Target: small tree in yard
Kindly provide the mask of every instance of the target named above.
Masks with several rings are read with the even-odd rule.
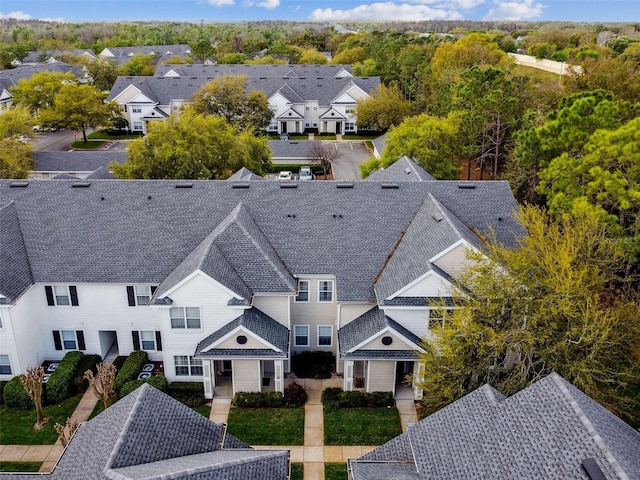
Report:
[[[42,402],[42,388],[44,376],[44,370],[42,366],[37,368],[31,368],[27,369],[27,373],[18,375],[24,388],[35,405],[37,416],[37,421],[33,428],[38,430],[47,423],[48,418],[44,417]]]
[[[68,418],[64,426],[58,423],[54,424],[54,428],[59,435],[63,448],[67,446],[80,424],[70,418]]]
[[[308,149],[307,156],[310,162],[322,166],[325,179],[328,173],[331,169],[331,164],[338,156],[338,151],[335,145],[328,144],[318,141],[311,143]]]
[[[116,367],[114,365],[103,362],[97,365],[97,379],[91,370],[87,370],[84,375],[84,376],[89,382],[96,395],[104,402],[105,409],[112,405],[115,399],[114,384],[117,371]]]

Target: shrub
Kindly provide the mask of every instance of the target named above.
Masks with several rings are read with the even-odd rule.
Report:
[[[312,378],[321,379],[330,377],[335,365],[335,357],[331,352],[315,351],[310,351],[292,355],[292,369],[298,378]]]
[[[168,385],[167,393],[173,398],[190,407],[196,407],[205,403],[204,394],[204,385],[200,382],[174,382]]]
[[[234,396],[233,401],[234,405],[238,407],[245,408],[260,408],[264,407],[264,398],[262,393],[258,392],[237,392]]]
[[[120,371],[124,363],[128,357],[126,356],[117,356],[113,361],[112,363],[116,368],[117,371]]]
[[[359,391],[352,391],[344,392],[340,387],[332,387],[324,390],[321,398],[323,405],[327,408],[356,408],[369,407],[374,408],[395,406],[392,392],[375,392],[367,393]]]
[[[89,382],[84,377],[84,372],[91,369],[95,375],[97,371],[96,365],[102,361],[100,355],[94,354],[90,355],[85,355],[80,361],[77,367],[76,372],[72,381],[71,388],[71,392],[83,393],[89,386]]]
[[[134,351],[128,356],[117,375],[114,384],[114,390],[118,398],[122,397],[120,391],[123,385],[129,381],[136,380],[141,371],[144,364],[148,362],[148,356],[147,352],[138,350],[139,351]]]
[[[271,391],[273,392],[266,392],[262,394],[264,399],[264,406],[268,408],[280,408],[284,406],[284,398],[281,392]]]
[[[155,375],[147,379],[132,380],[125,383],[120,390],[120,394],[121,398],[127,395],[132,392],[145,383],[147,383],[156,388],[166,393],[168,387],[168,383],[166,379],[163,375]]]
[[[4,404],[3,403],[3,394],[4,386],[9,382],[5,381],[0,381],[0,405]]]
[[[308,396],[304,388],[298,383],[295,382],[290,384],[285,388],[284,397],[284,403],[287,408],[296,408],[304,406],[308,398]]]
[[[81,351],[70,351],[64,356],[51,376],[45,386],[46,400],[48,404],[56,404],[60,403],[74,394],[72,390],[72,382],[78,366],[84,355]]]
[[[18,376],[16,376],[6,383],[3,390],[3,402],[8,407],[24,410],[30,410],[34,408],[34,404],[31,400],[28,394],[24,388]]]

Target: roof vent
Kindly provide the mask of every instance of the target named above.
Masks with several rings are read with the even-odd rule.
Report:
[[[404,172],[408,175],[412,173],[412,170],[408,167],[407,166],[404,170]]]
[[[583,460],[582,465],[583,468],[587,474],[590,480],[606,480],[606,477],[596,462],[594,458],[587,458]]]
[[[72,188],[87,188],[92,184],[89,182],[77,182],[72,184]]]
[[[341,182],[343,183],[338,183],[336,184],[336,188],[341,189],[350,189],[354,187],[354,184],[351,182]]]
[[[29,182],[13,182],[10,184],[10,188],[25,188],[28,186]]]
[[[179,183],[175,185],[176,190],[177,189],[189,189],[193,188],[193,183]]]
[[[471,183],[461,183],[463,184],[458,184],[458,188],[461,189],[475,189],[476,187],[476,185]]]
[[[235,189],[246,189],[250,188],[250,183],[248,182],[235,182],[232,184],[232,188]]]
[[[280,184],[280,188],[283,189],[294,189],[298,187],[298,185],[297,183],[287,182],[283,182],[281,183]]]
[[[440,222],[443,220],[443,217],[439,215],[438,216],[434,215],[432,215],[432,217],[435,221],[439,223]]]
[[[341,214],[333,214],[333,216],[332,214],[333,218],[343,218],[343,215]]]
[[[296,215],[294,214],[287,214],[287,218],[296,218]]]
[[[382,189],[398,189],[399,187],[400,186],[396,183],[382,183],[381,186]]]

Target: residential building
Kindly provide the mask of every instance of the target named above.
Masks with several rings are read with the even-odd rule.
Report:
[[[485,385],[408,428],[406,432],[360,458],[349,461],[349,480],[374,480],[401,479],[406,480],[488,478],[499,480],[524,479],[601,480],[640,479],[640,432],[635,430],[557,374],[553,373],[508,398],[489,385]]]
[[[226,432],[226,425],[212,422],[200,414],[149,385],[145,384],[116,403],[94,418],[80,425],[51,473],[17,474],[0,474],[0,480],[96,480],[103,479],[136,480],[141,479],[158,480],[167,478],[225,480],[287,480],[290,471],[289,452],[285,450],[255,450]]]
[[[85,61],[88,61],[96,58],[96,56],[91,49],[54,49],[52,50],[46,50],[32,51],[20,62],[16,62],[19,64],[26,65],[30,65],[46,63],[59,63],[60,61],[57,57],[70,55],[80,57]]]
[[[248,91],[263,91],[268,98],[274,117],[267,130],[278,134],[301,133],[308,131],[339,134],[357,132],[356,101],[368,98],[380,83],[379,77],[354,77],[345,66],[316,66],[306,69],[302,66],[280,65],[225,65],[201,65],[192,67],[196,74],[192,76],[182,76],[184,71],[191,71],[188,65],[171,66],[162,76],[118,77],[112,88],[108,100],[118,103],[123,114],[129,123],[131,130],[146,132],[146,122],[165,119],[172,113],[178,113],[183,106],[191,101],[192,95],[216,76],[226,74],[245,75]],[[306,71],[327,72],[320,75],[304,76]],[[256,73],[263,76],[246,75]]]
[[[178,44],[174,45],[135,46],[127,47],[106,47],[97,55],[102,58],[115,60],[118,64],[123,65],[130,61],[133,56],[138,55],[153,55],[157,58],[158,62],[168,61],[175,57],[182,59],[186,59],[191,56],[192,52],[189,46],[185,44]]]
[[[410,181],[306,182],[268,182],[245,169],[225,181],[146,181],[140,180],[22,181],[0,180],[0,381],[47,360],[61,359],[65,352],[76,349],[105,356],[112,351],[124,356],[137,349],[147,350],[150,360],[163,362],[166,379],[202,381],[208,399],[223,375],[232,378],[234,391],[284,390],[284,378],[291,368],[291,356],[305,351],[325,351],[336,355],[336,373],[343,374],[345,390],[392,391],[404,387],[405,374],[421,375],[418,353],[421,339],[442,325],[443,308],[470,249],[483,249],[481,237],[493,232],[501,242],[513,245],[523,232],[513,215],[517,206],[507,182]],[[422,392],[413,384],[416,399]]]
[[[64,175],[70,178],[79,178],[83,179],[90,178],[116,178],[109,172],[108,165],[113,162],[124,163],[127,159],[127,151],[121,151],[39,151],[34,154],[36,163],[35,170],[31,172],[30,178],[37,179],[47,179],[60,178],[60,175]]]
[[[273,77],[280,78],[340,78],[353,77],[353,70],[351,65],[345,64],[341,65],[331,64],[224,64],[161,64],[156,67],[155,76],[172,77],[214,77],[222,75],[242,75],[261,78]]]

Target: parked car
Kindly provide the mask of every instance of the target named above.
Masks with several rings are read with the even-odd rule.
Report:
[[[292,172],[290,171],[281,171],[278,176],[277,179],[279,181],[285,181],[292,180]]]
[[[313,174],[310,166],[301,166],[299,172],[299,179],[300,181],[304,181],[313,180]]]

